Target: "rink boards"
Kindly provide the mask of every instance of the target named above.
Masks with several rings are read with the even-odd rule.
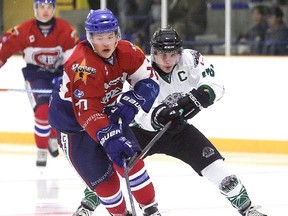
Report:
[[[259,153],[265,153],[288,154],[288,145],[287,141],[271,140],[260,140],[236,139],[208,138],[217,147],[219,151],[230,152],[236,152]],[[17,144],[34,145],[34,137],[33,133],[26,133],[6,132],[0,132],[0,144],[2,143]]]

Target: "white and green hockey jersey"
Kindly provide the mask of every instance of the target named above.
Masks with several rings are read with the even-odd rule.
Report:
[[[159,73],[159,79],[160,91],[158,96],[153,105],[151,110],[147,113],[141,110],[135,118],[136,123],[142,128],[151,131],[155,131],[151,125],[151,115],[155,107],[162,103],[170,105],[176,104],[178,99],[183,96],[194,88],[196,89],[201,86],[205,86],[214,93],[212,99],[214,103],[223,96],[224,92],[224,87],[222,83],[217,79],[217,73],[213,65],[206,60],[200,53],[194,50],[190,49],[184,49],[179,61],[170,74]]]

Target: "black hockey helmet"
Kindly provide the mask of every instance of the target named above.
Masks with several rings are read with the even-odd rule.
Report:
[[[157,51],[166,53],[171,52],[175,52],[179,54],[181,54],[183,49],[182,45],[182,41],[179,36],[175,29],[169,28],[158,28],[154,33],[150,44],[151,46],[151,54],[156,54],[155,52]]]

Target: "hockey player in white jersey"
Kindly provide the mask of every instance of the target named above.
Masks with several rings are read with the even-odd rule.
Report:
[[[212,64],[207,61],[199,52],[189,49],[183,49],[181,40],[177,32],[171,28],[158,28],[154,34],[151,43],[151,57],[152,65],[159,75],[160,91],[158,97],[149,113],[140,113],[135,119],[135,124],[131,127],[141,147],[144,148],[156,135],[158,130],[162,128],[171,120],[173,122],[169,129],[155,144],[149,151],[147,156],[159,153],[168,155],[181,160],[191,166],[191,168],[201,176],[206,178],[218,187],[220,192],[242,216],[268,216],[257,210],[260,206],[254,206],[243,184],[233,171],[226,165],[222,156],[213,144],[196,128],[192,124],[188,124],[188,120],[195,116],[199,111],[212,105],[222,97],[224,93],[224,86],[217,78],[217,73]],[[76,212],[75,215],[81,215]]]

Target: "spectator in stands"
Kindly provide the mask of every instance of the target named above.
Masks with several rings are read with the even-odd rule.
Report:
[[[169,24],[177,29],[181,37],[181,32],[179,32],[179,27],[182,32],[182,36],[183,40],[194,40],[196,35],[200,35],[205,33],[207,25],[207,1],[205,0],[192,0],[194,1],[188,0],[181,0],[176,1],[172,1],[172,2],[169,6],[169,13],[168,20]],[[181,28],[181,23],[185,24]],[[173,2],[177,2],[175,4],[173,7]]]
[[[145,45],[145,41],[150,40],[146,38],[149,34],[147,28],[148,30],[149,23],[148,16],[151,6],[151,0],[144,1],[140,0],[123,0],[121,1],[125,2],[126,7],[121,6],[125,10],[119,10],[122,12],[122,16],[120,17],[121,23],[122,38],[130,41],[141,48],[146,54],[144,43]],[[126,27],[124,28],[124,30],[122,26]]]
[[[207,0],[192,0],[194,1],[188,0],[168,0],[168,24],[176,28],[180,36],[184,40],[194,40],[195,36],[201,34],[205,33],[207,25]],[[151,7],[151,11],[155,13],[151,13],[153,23],[150,27],[150,33],[155,31],[160,25],[161,19],[161,0],[153,0],[153,3]]]
[[[238,42],[239,40],[240,44],[238,47],[238,53],[242,55],[259,55],[263,53],[263,46],[265,34],[268,28],[267,19],[267,17],[268,7],[262,5],[258,5],[252,8],[251,18],[252,20],[252,25],[248,31],[243,35],[239,36]]]
[[[269,13],[267,18],[267,22],[269,27],[266,32],[265,37],[265,41],[263,50],[263,54],[266,55],[288,55],[288,28],[286,24],[283,19],[284,15],[282,9],[278,6],[270,8]]]

